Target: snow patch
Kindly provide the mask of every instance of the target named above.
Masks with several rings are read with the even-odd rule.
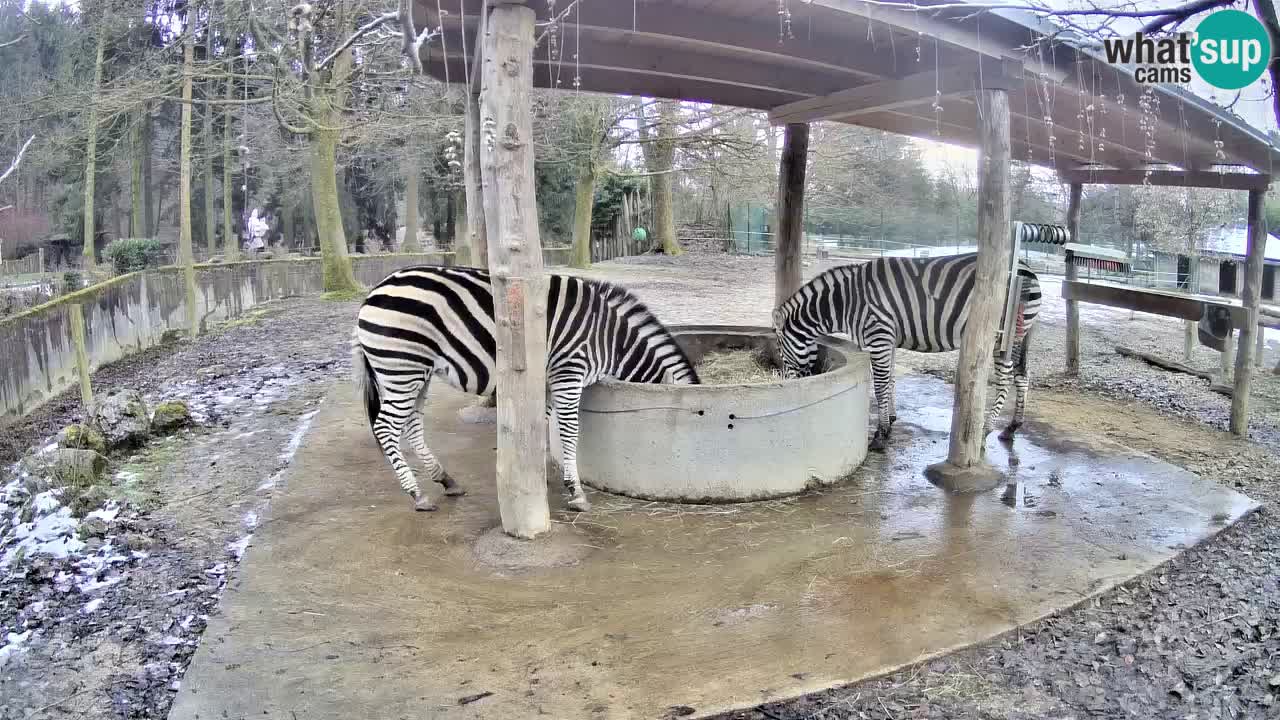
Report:
[[[299,423],[291,437],[288,444],[285,449],[280,455],[281,462],[288,463],[292,461],[313,421],[319,410],[314,410],[310,412],[302,415]]]
[[[104,598],[95,598],[84,605],[81,610],[82,614],[91,614],[98,610],[104,602]]]

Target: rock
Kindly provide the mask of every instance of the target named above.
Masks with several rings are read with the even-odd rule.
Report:
[[[108,461],[104,456],[93,450],[65,448],[60,448],[53,453],[52,468],[54,477],[63,485],[79,488],[91,486],[99,482],[107,469]]]
[[[151,428],[154,433],[167,433],[190,424],[192,419],[189,408],[185,402],[178,400],[171,400],[158,404],[151,418]]]
[[[108,448],[113,449],[129,449],[141,445],[148,437],[150,430],[150,421],[147,407],[140,394],[135,391],[125,391],[112,394],[103,400],[94,412],[92,424],[105,438]]]
[[[104,538],[109,531],[109,525],[104,519],[97,517],[83,519],[77,529],[77,533],[82,540],[87,540],[91,538]]]
[[[89,425],[73,424],[65,427],[58,433],[57,440],[58,445],[63,448],[92,450],[101,453],[106,453],[106,441],[101,432]]]
[[[147,550],[155,544],[155,540],[143,534],[130,532],[117,539],[126,549],[133,551],[138,551]]]
[[[160,341],[162,345],[173,343],[180,341],[183,335],[183,331],[170,329],[163,332]]]
[[[84,490],[79,494],[73,497],[67,504],[74,516],[83,518],[91,512],[104,506],[108,500],[112,499],[110,493],[104,485],[93,485]]]

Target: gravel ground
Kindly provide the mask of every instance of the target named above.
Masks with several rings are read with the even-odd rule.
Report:
[[[1271,507],[1280,498],[1279,379],[1265,374],[1255,386],[1253,442],[1223,433],[1230,401],[1207,390],[1205,381],[1161,371],[1114,355],[1112,346],[1122,344],[1180,359],[1182,327],[1169,319],[1084,306],[1081,377],[1062,377],[1063,305],[1053,280],[1046,277],[1046,304],[1032,361],[1032,408],[1084,437],[1106,437],[1242,490],[1267,504],[1263,511],[1154,572],[1058,616],[1034,623],[992,643],[859,684],[723,717],[727,720],[818,718],[1280,718],[1280,594],[1274,569],[1280,556],[1280,526]],[[135,477],[139,496],[123,507],[108,532],[123,546],[144,548],[98,578],[111,585],[89,592],[59,589],[58,573],[70,569],[64,561],[40,560],[0,579],[0,646],[11,631],[33,631],[20,648],[0,656],[0,720],[47,718],[163,718],[196,642],[251,533],[328,383],[346,372],[347,341],[356,305],[292,298],[265,306],[246,319],[193,342],[185,341],[104,369],[94,377],[95,388],[130,387],[153,399],[185,397],[199,413],[199,426],[129,457],[113,458],[115,468]],[[772,298],[772,259],[692,253],[676,258],[649,256],[599,264],[588,273],[632,287],[668,323],[768,324]],[[81,411],[74,396],[64,396],[0,439],[0,467],[47,438]],[[955,356],[902,353],[900,367],[947,376]],[[1199,347],[1191,363],[1205,369],[1217,368],[1217,355]],[[1280,350],[1273,344],[1266,362],[1274,366]]]
[[[996,641],[879,678],[796,700],[723,716],[720,720],[779,720],[855,718],[1035,719],[1044,718],[1280,718],[1280,583],[1275,569],[1280,558],[1280,525],[1273,507],[1280,498],[1280,378],[1261,372],[1254,387],[1251,442],[1225,434],[1230,400],[1209,391],[1204,380],[1155,369],[1113,353],[1118,343],[1181,361],[1183,343],[1182,324],[1168,318],[1084,305],[1080,378],[1064,377],[1065,309],[1056,278],[1044,278],[1046,300],[1031,361],[1031,408],[1057,425],[1083,437],[1108,438],[1238,489],[1266,504],[1264,509],[1214,539],[1177,557],[1159,570],[1058,615],[1024,627]],[[641,257],[600,265],[591,272],[634,288],[664,321],[768,324],[772,293],[772,259],[692,255],[679,258]],[[900,353],[899,368],[951,376],[955,354]],[[1218,354],[1197,347],[1190,364],[1209,371],[1218,368]],[[1280,358],[1274,341],[1265,357],[1269,368]]]
[[[102,369],[92,379],[99,395],[118,387],[140,390],[150,402],[179,397],[189,403],[198,423],[179,435],[153,441],[137,453],[111,458],[120,503],[81,555],[60,559],[35,554],[0,570],[0,720],[64,718],[164,718],[205,625],[251,538],[259,517],[314,414],[314,407],[333,378],[347,372],[348,339],[357,304],[294,298],[261,306],[248,316],[196,340],[179,342]],[[0,449],[1,469],[81,415],[79,400],[74,393],[62,396],[20,425],[7,428]],[[105,554],[100,570],[90,561]]]

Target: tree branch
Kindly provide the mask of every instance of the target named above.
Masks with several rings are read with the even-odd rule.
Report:
[[[356,41],[390,21],[398,20],[402,17],[400,12],[388,12],[367,23],[359,28],[327,56],[316,65],[316,69],[323,69],[329,66],[343,52],[350,48]]]
[[[1178,7],[1160,11],[1160,15],[1143,26],[1142,32],[1149,33],[1162,29],[1170,24],[1179,23],[1198,13],[1218,7],[1234,4],[1234,0],[1195,0]],[[1138,17],[1132,16],[1119,15],[1109,12],[1104,14],[1113,16]]]
[[[18,44],[26,38],[26,34],[23,34],[11,40],[3,42],[0,42],[0,49],[2,49]]]
[[[8,169],[2,174],[0,174],[0,182],[2,182],[17,169],[28,147],[35,139],[34,133],[22,146]]]

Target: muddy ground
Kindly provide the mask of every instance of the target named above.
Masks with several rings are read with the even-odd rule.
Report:
[[[348,340],[357,304],[298,298],[270,303],[196,341],[185,340],[102,369],[92,380],[99,395],[118,388],[139,390],[152,403],[175,397],[189,402],[198,424],[178,435],[154,440],[138,452],[112,457],[113,495],[121,509],[91,538],[82,556],[58,559],[35,555],[0,570],[0,719],[74,718],[164,718],[203,628],[271,496],[327,386],[347,369]],[[66,395],[42,409],[22,426],[7,428],[0,446],[0,467],[4,467],[82,414],[77,394]],[[67,582],[67,576],[87,577],[85,567],[102,554],[112,559],[87,582]]]
[[[1033,359],[1032,405],[1055,424],[1078,434],[1105,436],[1239,489],[1268,504],[1260,513],[1160,570],[1061,615],[1023,628],[1002,640],[853,686],[725,717],[746,720],[810,718],[1243,718],[1280,716],[1280,596],[1275,569],[1280,558],[1280,525],[1272,509],[1280,493],[1280,379],[1264,374],[1255,391],[1255,441],[1237,440],[1223,432],[1230,401],[1209,391],[1204,380],[1171,374],[1114,355],[1113,345],[1124,344],[1179,359],[1182,351],[1181,325],[1168,319],[1086,306],[1081,377],[1063,377],[1063,305],[1053,280],[1046,278],[1046,305]],[[140,389],[152,402],[176,396],[191,401],[199,423],[181,435],[154,442],[136,454],[113,458],[121,507],[98,543],[116,546],[121,559],[97,572],[88,590],[59,580],[59,572],[85,573],[73,560],[29,559],[19,571],[0,569],[0,720],[47,718],[162,718],[219,596],[328,384],[347,374],[347,341],[357,304],[295,298],[269,304],[207,336],[179,343],[101,370],[93,380],[100,393],[112,388]],[[601,264],[590,272],[631,287],[668,323],[767,324],[772,303],[772,259],[690,254],[680,258],[650,257]],[[74,395],[61,398],[0,439],[0,467],[42,443],[81,411]],[[948,376],[955,355],[902,354],[900,367]],[[1217,368],[1217,355],[1199,347],[1192,362],[1205,369]],[[1272,346],[1266,362],[1280,361],[1280,348]],[[31,633],[17,645],[8,633]]]
[[[1044,278],[1046,302],[1031,361],[1031,406],[1055,425],[1078,435],[1111,439],[1237,489],[1266,504],[1262,510],[1210,542],[1184,553],[1166,566],[1072,610],[1020,629],[1001,640],[852,686],[724,716],[720,720],[971,718],[1017,720],[1083,718],[1280,718],[1280,523],[1274,510],[1280,490],[1280,379],[1269,372],[1280,357],[1280,349],[1272,342],[1254,390],[1251,442],[1225,433],[1231,400],[1209,390],[1207,381],[1163,371],[1115,354],[1114,346],[1123,345],[1181,361],[1183,352],[1182,325],[1169,318],[1083,305],[1081,377],[1064,377],[1065,309],[1056,278]],[[767,325],[772,294],[772,258],[695,258],[636,258],[601,267],[598,272],[634,288],[667,322],[742,322]],[[903,352],[898,369],[926,372],[952,379],[955,353],[928,355]],[[1217,370],[1219,354],[1198,346],[1190,363],[1203,370]]]

